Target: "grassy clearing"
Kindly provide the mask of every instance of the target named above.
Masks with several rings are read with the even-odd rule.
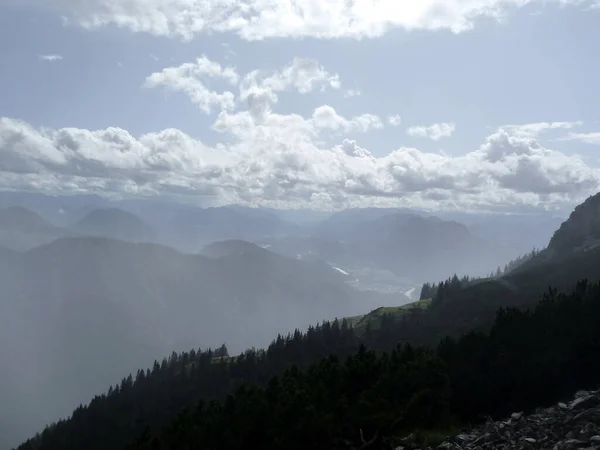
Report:
[[[387,314],[394,316],[399,316],[405,314],[409,311],[416,308],[421,309],[425,309],[429,307],[431,303],[431,299],[425,299],[406,304],[401,306],[389,307],[381,307],[376,309],[365,315],[347,318],[349,323],[359,334],[365,331],[368,323],[370,323],[372,329],[378,329],[380,325],[382,317]]]
[[[396,316],[404,314],[415,308],[424,309],[428,308],[431,302],[431,299],[425,299],[405,304],[401,306],[384,307],[380,307],[364,315],[348,317],[346,319],[350,326],[359,334],[363,333],[366,329],[367,323],[370,323],[373,329],[378,329],[380,325],[381,319],[385,314],[390,314]],[[231,356],[227,357],[216,357],[212,359],[212,364],[236,362],[237,356]]]

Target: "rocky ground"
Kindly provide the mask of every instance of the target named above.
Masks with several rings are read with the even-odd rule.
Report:
[[[600,390],[578,392],[573,400],[567,404],[561,403],[549,408],[539,409],[533,414],[527,416],[520,412],[513,413],[509,419],[495,422],[490,420],[484,425],[472,430],[446,439],[437,449],[442,450],[482,450],[495,449],[502,450],[507,449],[532,450],[536,449],[553,450],[600,450]],[[414,435],[410,435],[402,439],[402,444],[395,450],[412,450],[420,448]]]

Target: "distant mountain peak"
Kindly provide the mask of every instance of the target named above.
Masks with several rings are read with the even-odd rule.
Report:
[[[30,229],[52,227],[53,225],[51,224],[38,214],[20,206],[12,206],[1,210],[0,211],[0,228],[5,229],[9,228],[26,229]]]
[[[585,251],[600,245],[600,193],[589,197],[581,204],[576,207],[567,219],[553,235],[548,246],[548,251],[553,255],[562,255],[578,251]]]
[[[106,208],[101,208],[95,209],[87,214],[81,221],[87,221],[95,219],[116,218],[131,220],[136,222],[143,223],[139,217],[132,213],[126,211],[122,209],[114,207],[110,207]]]
[[[136,242],[153,240],[154,236],[154,230],[139,217],[134,214],[114,207],[96,209],[90,212],[74,226],[75,230],[83,234],[94,236],[99,236],[119,239]]]

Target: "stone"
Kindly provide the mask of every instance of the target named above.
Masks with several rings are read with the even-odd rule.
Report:
[[[589,395],[580,397],[575,400],[570,404],[569,409],[573,410],[577,410],[586,409],[595,406],[597,406],[600,401],[597,395]]]
[[[537,408],[533,414],[526,415],[522,412],[514,412],[510,417],[499,421],[487,420],[485,424],[470,430],[465,430],[449,438],[437,448],[441,450],[551,450],[600,450],[600,391],[578,391],[570,403],[558,403],[552,408]],[[401,442],[406,442],[404,450],[414,450],[414,435],[410,435]]]
[[[519,421],[523,416],[523,412],[516,412],[518,413],[513,413],[511,416],[511,420],[515,421]]]

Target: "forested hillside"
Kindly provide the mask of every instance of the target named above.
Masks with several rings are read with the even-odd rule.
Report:
[[[196,346],[216,346],[226,342],[232,351],[238,353],[251,346],[267,346],[275,335],[341,316],[360,314],[385,303],[402,302],[401,298],[355,290],[345,282],[344,276],[330,267],[280,256],[248,243],[237,242],[242,250],[217,257],[183,254],[167,247],[153,244],[138,244],[97,237],[64,238],[26,252],[0,251],[0,284],[2,288],[0,303],[0,342],[0,361],[11,361],[3,367],[0,386],[0,402],[15,405],[5,418],[0,418],[0,436],[19,436],[10,445],[16,445],[53,420],[67,416],[81,402],[86,402],[125,374],[148,365],[174,350],[180,352]]]
[[[458,339],[446,338],[433,350],[399,343],[404,340],[404,326],[415,318],[408,315],[397,318],[385,316],[377,330],[367,329],[361,337],[345,322],[326,323],[303,334],[298,331],[286,337],[278,337],[264,352],[251,350],[237,358],[215,358],[212,351],[195,351],[173,355],[145,371],[141,370],[87,405],[77,409],[70,420],[58,422],[18,449],[117,449],[130,442],[129,449],[233,449],[254,446],[270,449],[344,449],[361,447],[361,436],[375,448],[391,448],[394,437],[415,429],[433,430],[481,420],[482,415],[500,416],[515,410],[528,410],[571,395],[575,389],[593,386],[600,380],[600,363],[597,357],[600,347],[600,284],[589,285],[583,280],[570,295],[548,290],[533,310],[500,309],[489,333],[471,332]]]

